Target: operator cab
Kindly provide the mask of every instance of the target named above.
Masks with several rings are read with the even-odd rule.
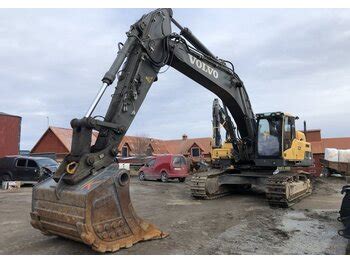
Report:
[[[284,152],[292,147],[293,140],[296,138],[295,121],[298,117],[291,116],[291,115],[280,112],[274,112],[270,113],[266,113],[256,114],[257,121],[256,156],[256,165],[261,166],[286,166],[285,156]]]

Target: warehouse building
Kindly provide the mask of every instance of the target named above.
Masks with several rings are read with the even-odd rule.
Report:
[[[19,154],[20,146],[21,123],[22,120],[20,116],[12,115],[1,112],[0,113],[0,157],[3,157],[7,155],[15,155]]]

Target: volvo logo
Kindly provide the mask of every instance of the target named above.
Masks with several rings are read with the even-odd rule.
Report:
[[[205,72],[217,79],[218,77],[218,73],[215,69],[211,67],[207,64],[198,59],[190,54],[188,54],[190,59],[191,64],[195,65],[200,69]]]

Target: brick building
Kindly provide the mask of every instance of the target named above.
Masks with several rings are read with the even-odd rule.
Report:
[[[182,135],[182,139],[168,140],[163,140],[151,138],[143,138],[132,136],[125,136],[122,141],[119,147],[120,156],[125,157],[133,156],[138,153],[140,145],[144,145],[147,149],[142,151],[147,153],[147,155],[164,154],[181,154],[188,158],[190,158],[197,161],[201,159],[208,161],[210,161],[211,153],[211,143],[212,139],[210,137],[198,138],[190,138],[186,135]],[[144,142],[139,141],[144,139]]]
[[[0,112],[0,157],[3,157],[7,155],[15,155],[19,154],[20,146],[21,123],[21,119],[22,120],[20,116],[12,115]]]
[[[124,137],[118,148],[120,156],[125,157],[133,156],[141,154],[151,155],[162,154],[182,154],[187,157],[196,160],[203,159],[208,161],[210,160],[211,146],[211,138],[189,138],[183,134],[182,139],[172,140],[163,140],[145,137],[125,136]],[[72,133],[73,135],[72,129],[66,128],[54,127],[50,126],[41,137],[32,149],[30,154],[50,154],[55,153],[58,161],[61,161],[69,152],[71,147]],[[93,132],[92,140],[92,144],[94,144],[98,134]]]

